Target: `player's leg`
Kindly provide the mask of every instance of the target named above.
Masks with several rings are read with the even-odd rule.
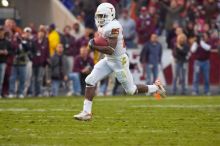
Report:
[[[154,93],[158,91],[159,89],[158,85],[149,85],[139,84],[135,85],[133,79],[132,75],[131,74],[129,69],[121,69],[123,70],[119,70],[115,72],[116,76],[116,77],[118,80],[122,85],[125,90],[126,93],[131,95],[141,93]]]
[[[112,65],[109,65],[113,68],[116,75],[116,77],[120,83],[121,83],[127,94],[131,94],[131,95],[139,93],[152,93],[159,92],[164,98],[165,96],[165,91],[160,81],[158,80],[152,85],[147,85],[141,84],[135,85],[133,79],[132,75],[129,69],[129,61],[127,55],[126,55],[122,57],[124,59],[122,59],[123,61],[109,63]]]
[[[95,96],[96,87],[97,83],[103,79],[111,73],[114,71],[108,66],[106,58],[105,58],[101,60],[94,66],[94,67],[93,71],[88,75],[85,81],[86,81],[86,85],[85,98],[89,100],[90,101],[92,101],[94,96]]]
[[[87,120],[91,119],[92,103],[92,101],[95,95],[96,89],[96,85],[99,81],[103,79],[111,73],[113,72],[111,68],[110,68],[106,62],[106,60],[105,58],[101,60],[94,66],[94,68],[90,74],[87,77],[85,81],[86,81],[85,98],[83,107],[83,111],[80,113],[76,115],[74,115],[74,118],[80,120]]]

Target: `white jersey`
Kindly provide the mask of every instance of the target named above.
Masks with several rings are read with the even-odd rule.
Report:
[[[111,37],[116,34],[117,35],[118,35],[116,48],[114,48],[115,50],[113,54],[111,55],[105,55],[108,57],[112,57],[110,58],[120,56],[126,53],[126,49],[124,40],[122,32],[123,32],[123,29],[121,25],[118,20],[114,19],[114,20],[107,24],[102,27],[99,27],[98,29],[99,35],[100,33],[102,37],[107,38]]]

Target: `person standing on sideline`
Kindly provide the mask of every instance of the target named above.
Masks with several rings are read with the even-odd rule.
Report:
[[[151,84],[155,82],[158,77],[159,68],[159,64],[161,64],[162,52],[162,46],[158,41],[158,36],[156,34],[152,34],[149,41],[146,43],[145,44],[142,50],[140,55],[140,59],[144,67],[145,65],[146,67],[146,82],[147,84]],[[153,75],[153,80],[152,78]]]
[[[51,76],[52,84],[51,91],[52,89],[51,94],[51,96],[57,96],[59,91],[59,88],[63,80],[67,81],[68,77],[67,79],[67,62],[66,58],[63,54],[63,46],[62,44],[58,44],[56,48],[56,51],[52,58],[51,58],[50,62]]]
[[[4,78],[5,74],[6,68],[7,57],[10,51],[10,43],[9,41],[5,39],[5,33],[4,28],[0,26],[0,98],[2,98],[2,91]]]
[[[61,37],[61,43],[63,44],[64,50],[63,52],[67,59],[68,66],[67,70],[67,74],[71,73],[72,71],[74,60],[74,56],[73,58],[74,51],[76,48],[76,42],[74,37],[70,34],[71,28],[68,24],[64,29],[63,34]],[[71,86],[71,81],[68,81],[66,85],[69,92],[67,94],[69,97],[72,93],[72,89],[73,90]]]
[[[124,36],[125,44],[127,48],[134,48],[136,47],[134,42],[136,34],[136,24],[134,20],[129,17],[129,13],[127,9],[124,9],[119,20],[119,21],[121,24],[123,28],[123,32]]]
[[[80,85],[82,87],[76,87],[79,86],[79,83],[77,86],[76,83],[78,82],[76,79],[74,84],[74,79],[73,81],[73,86],[75,90],[80,91],[81,89],[81,93],[79,94],[84,94],[85,90],[85,79],[91,71],[93,68],[94,64],[93,60],[89,55],[89,51],[87,47],[86,46],[82,46],[80,49],[80,53],[77,57],[76,55],[74,63],[73,73],[77,74],[77,78],[78,76],[80,80]],[[70,74],[70,79],[73,78],[72,74]]]
[[[76,48],[75,49],[76,45],[76,42],[74,37],[70,34],[71,28],[68,24],[67,26],[65,26],[63,34],[61,37],[61,42],[63,45],[64,50],[63,51],[64,55],[67,57],[68,63],[68,73],[72,71],[73,63],[73,59],[74,61],[73,57],[74,51]]]
[[[209,81],[210,71],[210,55],[211,45],[209,45],[208,40],[208,34],[206,33],[202,34],[201,33],[198,37],[197,35],[197,40],[192,44],[191,48],[191,52],[195,54],[195,58],[193,70],[193,90],[192,94],[194,95],[198,95],[199,93],[199,76],[201,72],[203,74],[204,82],[204,90],[206,95],[210,95]]]
[[[9,96],[7,97],[11,98],[15,97],[17,92],[19,98],[24,98],[24,94],[26,75],[26,71],[27,71],[26,67],[28,59],[28,54],[30,50],[28,43],[28,42],[25,37],[23,37],[22,37],[18,34],[16,34],[13,39],[12,42],[13,53],[12,51],[13,57],[13,62],[10,79],[9,80]],[[18,91],[16,92],[16,80],[20,81],[19,82],[18,87]],[[24,33],[23,33],[23,36],[26,34]]]
[[[49,48],[50,56],[51,58],[54,54],[57,46],[60,42],[60,36],[58,32],[57,33],[55,24],[51,24],[49,27],[49,31],[48,29],[49,33],[48,35],[49,43]]]
[[[32,68],[33,72],[32,79],[31,91],[34,96],[41,96],[42,94],[43,77],[45,73],[45,68],[48,63],[49,59],[49,45],[48,40],[46,36],[46,32],[42,30],[38,32],[37,38],[34,43],[35,47],[34,47],[32,63],[33,62]]]
[[[175,60],[174,70],[173,85],[173,94],[176,94],[177,90],[177,84],[178,78],[182,88],[181,94],[184,95],[186,92],[186,84],[185,86],[186,80],[186,71],[188,58],[189,52],[190,49],[188,44],[187,43],[187,38],[185,34],[180,34],[177,36],[176,43],[176,44],[173,51],[174,60]]]
[[[32,54],[34,50],[34,42],[35,38],[33,34],[32,33],[32,29],[30,27],[26,27],[25,29],[24,27],[24,31],[22,36],[23,40],[27,42],[27,46],[29,50],[28,53],[27,63],[26,66],[26,70],[25,85],[24,94],[27,95],[32,94],[31,87],[31,85],[32,71],[33,73],[32,68],[32,60],[33,54]]]

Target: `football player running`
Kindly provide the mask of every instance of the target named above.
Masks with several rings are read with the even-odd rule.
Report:
[[[123,29],[119,21],[115,19],[115,9],[113,5],[109,3],[101,3],[97,8],[95,15],[95,21],[98,28],[98,34],[105,38],[108,42],[108,46],[96,46],[93,38],[89,42],[89,46],[91,50],[96,50],[100,52],[105,54],[105,57],[98,62],[94,67],[92,71],[85,80],[86,84],[85,97],[83,109],[80,113],[74,116],[75,119],[80,120],[90,120],[92,117],[92,105],[93,97],[95,96],[96,86],[97,83],[104,78],[114,72],[116,77],[123,87],[126,93],[132,95],[139,93],[157,93],[163,97],[166,97],[166,92],[161,83],[159,79],[152,85],[135,85],[131,73],[129,69],[129,60],[126,54],[126,48],[124,44],[123,34],[122,33]]]

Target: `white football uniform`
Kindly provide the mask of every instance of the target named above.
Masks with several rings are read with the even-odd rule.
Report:
[[[108,57],[118,56],[122,55],[126,53],[126,49],[124,44],[124,40],[122,32],[123,32],[123,29],[121,25],[118,20],[117,21],[116,19],[112,21],[106,25],[102,27],[100,27],[98,28],[98,32],[102,37],[107,38],[108,38],[115,34],[114,33],[118,34],[118,36],[117,45],[113,54],[114,55],[106,55],[107,57],[110,56]]]
[[[98,31],[100,35],[101,35],[105,38],[109,38],[116,34],[117,34],[118,38],[116,47],[113,54],[111,55],[105,55],[105,58],[101,59],[94,67],[94,68],[91,73],[87,76],[86,81],[87,84],[95,86],[98,82],[113,72],[114,72],[116,77],[123,87],[128,94],[134,94],[137,88],[135,84],[134,83],[133,78],[129,69],[129,60],[127,55],[126,54],[126,48],[124,44],[123,34],[122,33],[123,29],[120,23],[116,19],[102,27],[98,28]]]

